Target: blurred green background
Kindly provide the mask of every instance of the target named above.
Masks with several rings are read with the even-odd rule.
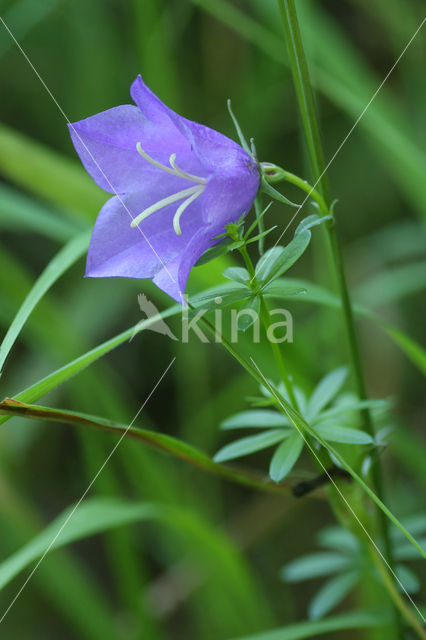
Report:
[[[78,638],[229,639],[305,619],[307,603],[321,581],[289,586],[279,580],[278,569],[292,558],[315,549],[315,533],[333,518],[325,501],[315,497],[301,500],[259,494],[207,475],[134,442],[123,442],[91,490],[90,494],[163,503],[180,509],[192,522],[177,532],[166,524],[146,523],[123,526],[49,555],[1,625],[4,639]],[[130,101],[129,86],[138,73],[169,106],[186,116],[235,137],[225,103],[228,97],[247,137],[254,137],[259,157],[310,179],[308,165],[280,21],[275,0],[38,0],[0,1],[1,14],[70,122]],[[422,342],[425,274],[425,114],[424,33],[419,34],[328,170],[353,297],[417,341]],[[75,155],[63,116],[6,30],[0,24],[0,323],[4,333],[38,275],[62,245],[79,231],[90,228],[106,195],[91,182]],[[40,403],[101,415],[128,424],[174,355],[177,360],[136,424],[179,437],[212,455],[229,437],[217,428],[223,418],[247,407],[245,398],[258,392],[255,385],[219,345],[175,342],[149,331],[137,336],[43,398]],[[424,4],[413,0],[299,1],[297,5],[320,115],[326,159],[330,159],[423,18]],[[115,436],[77,427],[14,418],[0,428],[0,553],[5,559],[80,496],[115,443]],[[163,311],[171,301],[147,281],[83,279],[84,262],[82,258],[55,285],[35,309],[10,355],[0,380],[2,397],[12,395],[141,319],[136,295],[143,291]],[[420,511],[426,483],[424,460],[424,388],[418,365],[404,355],[377,325],[363,319],[359,326],[370,396],[396,398],[391,423],[397,428],[383,457],[389,504],[401,518]],[[294,316],[294,343],[285,350],[294,379],[308,392],[327,371],[346,362],[346,352],[337,311],[295,301],[287,304]],[[328,285],[320,242],[315,239],[308,255],[290,274]],[[222,281],[221,272],[234,256],[193,269],[189,290],[194,293]],[[291,209],[274,204],[267,220],[279,228],[268,240],[271,246],[292,215]],[[0,606],[5,610],[24,580],[24,573],[0,593]],[[324,637],[374,638],[378,632],[352,630]],[[243,460],[243,464],[265,472],[268,454]],[[342,611],[363,602],[362,591],[342,605]],[[267,354],[260,344],[257,355],[262,363]],[[313,470],[307,456],[299,469]],[[250,352],[250,340],[242,338],[242,348]],[[179,320],[171,319],[170,326],[179,333]]]

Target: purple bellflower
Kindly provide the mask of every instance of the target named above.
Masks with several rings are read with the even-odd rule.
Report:
[[[250,209],[259,187],[259,172],[255,161],[241,146],[215,130],[183,118],[171,110],[154,95],[139,76],[131,85],[131,96],[136,105],[121,105],[70,125],[71,138],[85,168],[97,184],[103,189],[114,194],[101,209],[92,234],[87,260],[86,277],[109,277],[152,278],[156,285],[177,301],[183,303],[186,283],[191,269],[204,252],[219,241],[215,237],[225,232],[225,225],[236,221]]]

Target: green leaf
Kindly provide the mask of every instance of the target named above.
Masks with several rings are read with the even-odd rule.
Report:
[[[264,296],[269,297],[286,299],[285,289],[290,285],[302,289],[306,294],[299,298],[300,301],[323,305],[331,308],[340,309],[340,299],[335,294],[320,286],[306,280],[286,277],[282,279],[277,279],[270,283],[264,290]],[[366,310],[366,315],[369,313]]]
[[[247,428],[260,428],[283,427],[292,426],[291,421],[280,412],[269,410],[249,410],[234,415],[228,418],[221,423],[220,428],[224,430]]]
[[[247,299],[251,296],[251,292],[246,285],[235,282],[231,284],[226,283],[209,289],[200,294],[193,296],[190,300],[191,305],[195,308],[195,312],[200,309],[209,310],[223,307],[224,306]]]
[[[309,230],[314,227],[323,224],[328,221],[333,220],[333,217],[330,215],[324,216],[316,214],[311,214],[313,215],[308,216],[301,221],[296,229],[295,234],[296,235],[306,230]]]
[[[347,367],[341,367],[326,375],[319,383],[315,389],[309,401],[307,413],[307,420],[310,421],[317,416],[320,411],[335,397],[345,382],[348,372]]]
[[[272,202],[270,202],[256,217],[252,224],[250,226],[245,233],[244,238],[247,241],[253,231],[258,225],[259,222],[264,216],[270,208],[272,206]]]
[[[79,218],[94,220],[98,212],[106,200],[107,196],[93,181],[77,161],[70,160],[25,136],[1,124],[0,129],[0,172],[16,183],[55,205],[65,209]]]
[[[426,558],[426,553],[423,549],[398,519],[367,484],[362,478],[347,462],[337,450],[320,436],[310,425],[277,391],[263,375],[257,367],[253,368],[239,356],[239,360],[257,381],[263,383],[277,401],[284,414],[290,416],[301,432],[305,431],[319,440],[323,447],[331,453],[341,465],[363,489],[374,502],[382,511],[401,531],[419,552],[422,557]]]
[[[293,432],[275,451],[270,463],[269,474],[272,480],[277,483],[284,479],[292,469],[299,457],[303,448],[304,443],[303,439],[298,432]]]
[[[14,416],[65,423],[107,431],[121,436],[125,433],[126,437],[133,438],[153,448],[184,461],[203,471],[212,473],[226,479],[257,489],[276,492],[284,487],[265,483],[263,478],[251,472],[237,471],[216,463],[205,453],[187,443],[166,434],[158,433],[153,431],[126,426],[101,417],[60,409],[56,409],[19,402],[6,397],[0,404],[0,421]]]
[[[426,350],[407,335],[398,329],[387,325],[383,329],[394,342],[405,354],[412,363],[426,376]]]
[[[270,283],[264,291],[265,297],[269,297],[281,299],[288,299],[284,288],[290,284],[305,289],[305,295],[298,297],[297,300],[303,302],[308,302],[323,305],[331,308],[340,309],[340,301],[338,297],[326,289],[320,286],[301,279],[290,278],[286,278],[281,280],[276,280]],[[383,322],[380,317],[364,307],[356,304],[353,306],[354,312],[373,321],[377,326],[381,327],[406,356],[422,373],[426,375],[426,352],[424,348],[400,330]]]
[[[317,538],[318,542],[322,547],[336,549],[344,553],[351,555],[359,552],[360,546],[358,539],[349,531],[338,526],[330,526],[323,529],[318,533]]]
[[[256,277],[259,283],[264,287],[287,271],[300,257],[304,252],[309,244],[311,236],[310,231],[303,231],[295,236],[291,242],[285,247],[274,247],[266,252],[260,259],[255,270]]]
[[[389,268],[385,271],[370,277],[354,291],[354,297],[368,307],[376,308],[396,301],[424,290],[426,286],[426,261],[412,262],[395,267]]]
[[[279,442],[288,436],[291,432],[288,430],[279,429],[281,430],[270,430],[251,436],[246,437],[233,442],[225,446],[218,451],[213,458],[215,462],[223,462],[254,453],[272,446]]]
[[[177,304],[165,311],[155,315],[106,341],[72,361],[68,363],[14,396],[14,400],[25,402],[33,402],[75,375],[104,355],[120,345],[130,340],[136,331],[138,333],[149,327],[160,319],[170,317],[181,312],[182,306]],[[0,417],[0,424],[5,422],[10,418],[6,414]]]
[[[321,620],[301,622],[258,634],[243,637],[233,640],[312,640],[321,634],[353,629],[357,630],[365,628],[371,628],[383,626],[389,624],[391,621],[389,614],[364,611],[352,611]]]
[[[398,579],[402,584],[402,587],[399,583],[398,588],[402,593],[404,589],[407,593],[412,594],[417,593],[420,589],[420,584],[419,580],[413,571],[404,565],[396,565],[395,572]]]
[[[417,513],[406,518],[403,520],[404,525],[413,535],[426,534],[426,513]],[[399,530],[395,530],[394,534],[396,539],[402,540],[402,535]]]
[[[276,288],[280,287],[280,293],[279,297],[285,299],[289,299],[295,296],[304,296],[306,293],[306,289],[302,288],[293,287],[284,285],[284,280],[279,279],[272,282],[263,290],[263,294],[267,297],[274,297],[269,294],[269,288],[274,286],[278,282],[280,283]]]
[[[237,320],[237,326],[238,330],[244,332],[252,326],[255,322],[259,322],[260,306],[260,298],[257,294],[248,300],[243,302],[238,311]]]
[[[250,622],[247,628],[256,627],[256,615],[259,610],[257,604],[262,597],[241,555],[233,543],[210,522],[206,522],[187,509],[163,504],[133,502],[104,498],[91,498],[74,507],[70,507],[24,546],[0,564],[0,586],[4,586],[8,583],[26,567],[38,559],[43,557],[47,549],[52,550],[96,534],[102,533],[117,527],[134,523],[153,521],[172,534],[173,547],[178,549],[190,561],[194,562],[201,576],[206,576],[225,598],[230,600],[237,615],[248,614]]]
[[[329,575],[346,569],[351,567],[352,559],[337,553],[322,552],[320,553],[314,553],[300,557],[290,562],[281,570],[280,575],[282,579],[288,582],[297,582]]]
[[[320,424],[322,421],[358,411],[367,408],[374,410],[379,410],[384,411],[389,409],[391,403],[387,400],[379,399],[372,399],[374,400],[360,401],[353,401],[343,402],[321,413],[311,420],[312,424]]]
[[[27,319],[39,301],[49,289],[87,250],[89,242],[90,236],[89,232],[84,232],[74,238],[58,252],[58,253],[50,262],[36,281],[33,287],[27,296],[11,324],[0,346],[0,373],[7,357],[12,347]]]
[[[248,240],[246,241],[246,245],[248,245],[257,241],[264,238],[276,229],[277,229],[277,225],[274,225],[274,226],[252,237]]]
[[[84,230],[84,225],[66,217],[63,213],[58,213],[51,210],[46,206],[40,204],[33,199],[26,196],[14,189],[6,185],[0,183],[0,229],[23,232],[31,234],[35,232],[59,242],[67,241],[74,236],[80,231]]]
[[[399,543],[395,545],[395,555],[398,560],[409,561],[418,559],[418,553],[416,549],[410,544],[404,542],[402,545],[400,541]],[[426,538],[419,538],[418,541],[421,546],[426,550]],[[412,534],[416,534],[415,533],[412,528],[408,527],[408,528]]]
[[[243,284],[247,284],[250,279],[249,273],[246,268],[240,267],[229,267],[224,270],[222,275],[226,278],[233,281]]]
[[[201,266],[222,255],[226,254],[235,249],[243,244],[242,242],[234,242],[230,237],[224,237],[221,241],[209,249],[207,249],[197,261],[195,267]]]
[[[236,130],[241,145],[246,152],[250,154],[250,148],[246,139],[239,124],[237,119],[234,114],[231,105],[231,101],[229,98],[227,101],[227,107],[232,120]]]
[[[315,428],[315,432],[319,434],[323,438],[328,441],[347,444],[357,444],[361,445],[372,444],[373,440],[371,436],[365,432],[360,430],[347,427],[338,426],[332,423],[320,423]]]
[[[35,560],[43,556],[47,549],[52,550],[68,544],[77,540],[91,536],[117,526],[140,520],[151,519],[159,514],[159,508],[154,505],[146,504],[127,504],[116,501],[92,499],[82,503],[74,512],[74,507],[67,510],[49,525],[26,545],[0,564],[0,590],[27,566]]]
[[[358,571],[353,571],[333,578],[326,582],[324,586],[319,590],[309,605],[308,612],[310,618],[315,620],[322,617],[343,600],[358,582],[360,575]]]
[[[267,195],[280,202],[289,205],[293,207],[299,207],[299,204],[293,202],[284,196],[284,195],[269,184],[265,178],[262,178],[261,183],[261,191]]]

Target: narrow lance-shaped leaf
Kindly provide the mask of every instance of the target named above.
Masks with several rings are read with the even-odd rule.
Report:
[[[292,561],[283,568],[280,573],[282,579],[288,582],[297,582],[328,575],[340,571],[349,567],[352,559],[347,556],[333,552],[322,552],[320,553],[315,553],[303,556]]]
[[[406,566],[400,564],[396,566],[395,571],[400,584],[398,585],[400,590],[401,591],[405,590],[408,594],[413,594],[418,592],[420,588],[420,584],[419,580],[414,572]]]
[[[321,424],[321,422],[347,414],[367,408],[374,410],[379,410],[383,411],[390,408],[390,403],[388,400],[376,399],[377,400],[355,401],[345,402],[333,407],[326,411],[322,412],[313,419],[311,420],[312,424]]]
[[[292,241],[285,247],[276,246],[269,250],[262,256],[257,265],[255,272],[258,282],[264,287],[287,271],[300,257],[304,252],[309,244],[311,236],[310,231],[303,231],[300,233],[296,234]]]
[[[175,305],[161,313],[156,315],[121,333],[106,341],[72,361],[68,363],[14,396],[14,400],[25,402],[33,402],[72,377],[94,362],[98,359],[118,346],[130,340],[134,334],[135,330],[139,332],[149,327],[160,319],[170,317],[181,312],[181,305]],[[0,424],[4,423],[10,418],[7,414],[0,417]]]
[[[249,436],[238,440],[227,445],[222,448],[215,454],[214,458],[215,462],[222,462],[240,457],[265,449],[279,442],[285,438],[290,434],[290,430],[283,430],[272,430],[260,433],[253,436]]]
[[[250,280],[250,276],[246,268],[240,267],[227,267],[223,273],[223,276],[228,279],[239,283],[246,284]]]
[[[29,234],[38,233],[54,240],[62,242],[67,241],[84,229],[86,225],[82,223],[81,224],[65,215],[57,212],[12,188],[3,184],[0,187],[0,200],[2,204],[0,208],[0,229],[23,232]]]
[[[365,445],[374,443],[372,437],[367,433],[361,430],[339,426],[333,423],[321,423],[315,427],[315,432],[328,441],[346,444],[352,444]]]
[[[317,537],[319,544],[323,547],[341,551],[350,555],[351,555],[359,551],[360,544],[357,538],[349,531],[338,526],[329,526],[319,532]]]
[[[92,220],[95,213],[105,201],[105,196],[99,188],[92,182],[81,168],[75,162],[22,134],[2,124],[0,128],[0,169],[2,174],[39,196],[54,204],[64,208],[79,218]]]
[[[238,330],[244,332],[248,330],[254,323],[259,323],[260,305],[260,296],[253,296],[248,300],[243,302],[238,311],[237,322]]]
[[[270,462],[269,474],[272,480],[278,483],[286,477],[297,461],[303,448],[304,443],[303,439],[298,432],[294,432],[290,437],[277,448]]]
[[[348,373],[347,367],[341,367],[331,372],[323,378],[317,386],[309,401],[307,416],[307,420],[312,420],[337,394],[343,385]]]
[[[246,368],[256,380],[261,381],[266,386],[277,401],[285,414],[291,418],[296,428],[302,433],[306,431],[311,435],[317,438],[321,444],[335,457],[340,464],[355,480],[383,512],[400,530],[419,552],[426,559],[426,552],[406,529],[398,519],[366,483],[347,462],[335,448],[317,433],[303,417],[284,399],[263,375],[257,366],[254,370],[248,363],[244,363]],[[314,451],[310,450],[313,456]],[[347,505],[349,510],[351,505]]]
[[[84,232],[68,242],[50,262],[35,283],[12,322],[0,347],[0,372],[9,353],[22,328],[32,311],[43,296],[56,281],[68,269],[86,252],[89,242],[89,232]]]
[[[285,290],[288,285],[299,286],[305,290],[305,294],[297,298],[298,301],[323,305],[331,308],[338,309],[341,307],[340,300],[335,294],[320,286],[304,280],[286,277],[285,279],[272,281],[265,288],[263,292],[266,297],[270,297],[278,299],[286,299],[289,297]],[[354,304],[353,309],[356,314],[368,318],[381,328],[411,362],[418,369],[426,376],[426,352],[424,348],[405,333],[398,329],[383,322],[379,316],[365,307],[358,304]]]
[[[277,411],[267,410],[248,410],[234,415],[228,418],[221,423],[220,428],[226,430],[230,429],[253,428],[262,428],[281,427],[292,426],[290,420],[285,416]]]
[[[317,619],[322,617],[343,600],[354,587],[359,580],[360,574],[356,571],[352,571],[335,577],[326,582],[313,599],[310,604],[308,609],[309,617],[313,619]]]
[[[390,615],[382,612],[378,613],[365,611],[352,611],[350,612],[337,615],[321,620],[315,620],[305,621],[290,625],[253,635],[242,637],[234,640],[309,640],[316,639],[319,635],[332,632],[346,630],[355,630],[379,627],[391,623]]]

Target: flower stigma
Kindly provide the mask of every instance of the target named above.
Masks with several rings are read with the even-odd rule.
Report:
[[[140,155],[154,166],[167,173],[186,180],[197,183],[196,185],[180,191],[158,201],[143,211],[136,217],[132,221],[130,226],[133,228],[149,216],[169,205],[180,200],[184,200],[177,209],[173,219],[173,227],[176,234],[181,235],[180,219],[186,208],[200,196],[203,192],[207,183],[207,179],[189,173],[179,168],[176,164],[176,153],[171,154],[169,159],[170,167],[164,165],[153,158],[143,150],[140,141],[136,146],[137,150]]]

